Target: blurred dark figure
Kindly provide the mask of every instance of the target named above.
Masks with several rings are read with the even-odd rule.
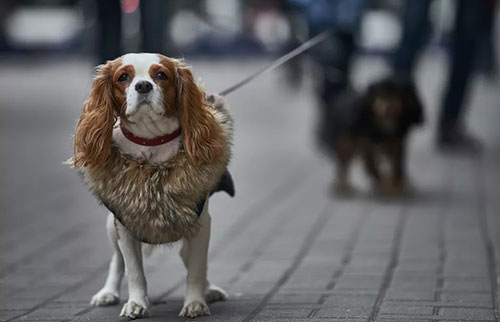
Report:
[[[310,53],[315,61],[320,66],[322,71],[319,82],[320,100],[326,105],[335,95],[348,87],[351,63],[351,59],[355,50],[355,41],[359,28],[361,17],[366,0],[283,0],[282,2],[287,11],[292,11],[301,12],[306,21],[308,30],[309,38],[313,37],[327,29],[331,29],[334,35],[317,46],[311,49]]]
[[[480,148],[479,142],[467,133],[463,125],[464,99],[468,93],[471,77],[474,70],[477,52],[480,44],[481,36],[488,27],[488,20],[492,21],[493,9],[491,0],[457,0],[457,7],[454,32],[452,38],[452,47],[450,52],[451,60],[450,73],[439,117],[437,136],[437,145],[443,149],[451,149],[455,151],[463,151],[478,152]],[[423,46],[428,30],[428,13],[431,0],[406,0],[405,3],[403,19],[404,29],[401,43],[393,58],[392,65],[394,70],[397,74],[410,75],[413,71],[418,52]]]
[[[11,12],[13,5],[10,1],[1,1],[0,4],[0,52],[6,50],[8,46],[7,47],[6,28],[6,22],[9,12]]]
[[[100,64],[123,55],[121,34],[122,28],[122,11],[121,2],[125,5],[133,5],[137,1],[119,0],[107,0],[105,1],[97,0],[98,12],[99,29],[98,52],[98,57]],[[141,29],[142,43],[141,50],[145,52],[158,53],[165,54],[164,44],[166,25],[166,13],[168,0],[145,0],[141,1],[137,0],[139,4],[141,19]]]
[[[476,59],[478,72],[487,77],[491,79],[495,79],[498,75],[499,72],[495,45],[495,18],[494,11],[496,8],[496,4],[498,4],[498,0],[490,0],[489,9],[491,13],[486,15],[486,19],[484,22],[484,26],[482,34],[478,37],[481,37],[477,57]]]
[[[290,37],[281,49],[280,55],[284,55],[290,52],[302,44],[306,40],[301,38],[305,37],[304,23],[301,8],[295,4],[295,1],[283,0],[279,1],[281,11],[282,11],[288,21],[290,28]],[[290,60],[287,64],[284,65],[285,68],[286,78],[287,83],[297,89],[302,83],[304,71],[303,66],[303,55],[300,55]]]
[[[325,127],[321,129],[324,134],[322,142],[325,151],[336,160],[336,166],[335,191],[339,194],[350,194],[352,190],[348,177],[350,164],[357,155],[361,157],[366,171],[377,191],[385,196],[398,196],[405,192],[407,186],[406,163],[407,138],[410,131],[414,126],[422,123],[424,118],[422,105],[416,90],[411,80],[392,77],[373,82],[364,92],[359,94],[353,91],[344,91],[333,100],[323,118],[326,118]],[[388,161],[387,170],[383,165],[384,160]]]

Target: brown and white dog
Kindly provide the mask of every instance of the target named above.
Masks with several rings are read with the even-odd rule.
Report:
[[[141,53],[125,55],[100,67],[88,99],[85,103],[75,134],[75,149],[72,163],[78,169],[95,167],[109,159],[112,145],[116,147],[124,154],[153,163],[161,163],[175,157],[182,148],[192,164],[203,164],[220,154],[222,147],[217,141],[213,116],[204,109],[206,97],[204,92],[197,86],[188,67],[180,61],[156,54]],[[141,244],[119,220],[110,212],[107,219],[107,228],[114,250],[105,284],[91,299],[91,304],[97,306],[118,304],[121,281],[126,267],[128,281],[129,299],[124,305],[120,315],[131,318],[150,316],[150,302],[148,298],[146,281],[143,269]],[[210,314],[207,302],[227,299],[227,293],[207,280],[207,257],[211,220],[206,201],[199,217],[199,230],[193,238],[184,238],[180,254],[187,270],[187,288],[183,307],[179,316],[193,317]],[[215,106],[224,104],[221,98],[211,95],[210,99],[215,100]]]

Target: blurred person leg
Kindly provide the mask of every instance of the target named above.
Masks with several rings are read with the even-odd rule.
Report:
[[[318,59],[323,68],[323,78],[321,82],[320,97],[323,102],[328,104],[335,95],[344,90],[350,85],[349,82],[352,59],[356,49],[356,37],[358,33],[361,18],[365,5],[365,0],[331,0],[315,2],[311,7],[308,19],[311,37],[329,28],[333,29],[333,36],[318,47],[317,53]]]
[[[14,4],[13,1],[0,1],[0,52],[5,51],[9,49],[6,32],[6,26],[9,15],[12,12]]]
[[[288,22],[290,29],[290,37],[281,49],[280,55],[285,55],[301,45],[302,42],[301,35],[305,35],[305,21],[300,6],[297,6],[294,1],[284,0],[279,0],[280,7]],[[292,87],[297,88],[301,85],[303,77],[303,62],[304,58],[303,55],[299,55],[284,65],[285,69],[284,68],[287,83]]]
[[[98,12],[98,32],[99,30],[97,51],[99,63],[102,64],[109,60],[112,60],[118,57],[122,54],[121,43],[121,35],[122,25],[121,16],[122,12],[120,2],[119,0],[110,0],[102,1],[96,0]]]
[[[165,32],[167,27],[166,20],[167,3],[170,1],[162,0],[143,0],[140,5],[141,15],[142,50],[145,52],[166,54],[165,49]]]
[[[335,144],[336,144],[336,180],[334,188],[337,194],[344,195],[351,195],[354,191],[350,183],[349,177],[349,173],[351,162],[355,154],[356,147],[356,143],[353,138],[346,135],[341,135]]]
[[[392,62],[393,70],[398,74],[408,76],[413,72],[415,61],[419,52],[425,41],[425,39],[428,34],[429,20],[428,16],[430,4],[432,0],[406,0],[403,13],[403,34],[400,44],[393,57]]]
[[[319,80],[319,92],[320,100],[327,105],[335,94],[346,88],[349,82],[349,75],[352,56],[355,50],[355,37],[359,28],[360,19],[365,5],[365,0],[282,0],[285,8],[302,13],[307,23],[309,39],[328,29],[332,30],[333,34],[332,36],[310,50],[311,56],[321,68],[322,77]]]
[[[477,67],[479,72],[484,75],[493,80],[498,76],[498,65],[496,53],[495,32],[495,12],[496,14],[495,0],[488,0],[486,15],[480,37],[479,51],[476,58]]]
[[[352,63],[352,58],[355,51],[355,37],[353,31],[349,30],[337,30],[334,35],[334,43],[336,48],[330,51],[328,57],[325,57],[324,71],[322,88],[321,89],[321,96],[324,102],[329,102],[337,94],[341,91],[345,90],[349,85],[350,72]]]
[[[439,119],[438,137],[437,138],[440,148],[466,149],[465,150],[477,151],[479,147],[479,142],[466,133],[463,124],[464,105],[464,100],[467,96],[470,88],[471,79],[473,75],[476,55],[478,51],[480,36],[487,14],[487,2],[483,0],[469,1],[471,0],[459,0],[453,37],[453,46],[451,50],[451,70]]]

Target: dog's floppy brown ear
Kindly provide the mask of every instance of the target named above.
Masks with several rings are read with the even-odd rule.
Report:
[[[74,145],[73,166],[77,168],[84,166],[93,167],[105,161],[109,157],[111,149],[112,131],[116,119],[112,94],[112,61],[106,64],[98,67],[98,74],[93,82],[93,86],[88,98],[84,103],[82,112],[76,128],[74,140]]]
[[[221,135],[220,126],[214,116],[208,109],[204,93],[195,82],[192,74],[188,67],[182,62],[176,61],[176,80],[177,108],[181,124],[184,143],[184,148],[191,161],[196,165],[205,163],[209,163],[220,155],[223,151],[222,139]]]

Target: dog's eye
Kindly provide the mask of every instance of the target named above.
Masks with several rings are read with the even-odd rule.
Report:
[[[129,75],[127,73],[123,73],[123,75],[122,73],[118,79],[118,82],[124,82],[128,80],[129,79]]]
[[[157,72],[155,76],[156,76],[157,79],[161,80],[165,80],[167,79],[167,75],[163,72]]]

